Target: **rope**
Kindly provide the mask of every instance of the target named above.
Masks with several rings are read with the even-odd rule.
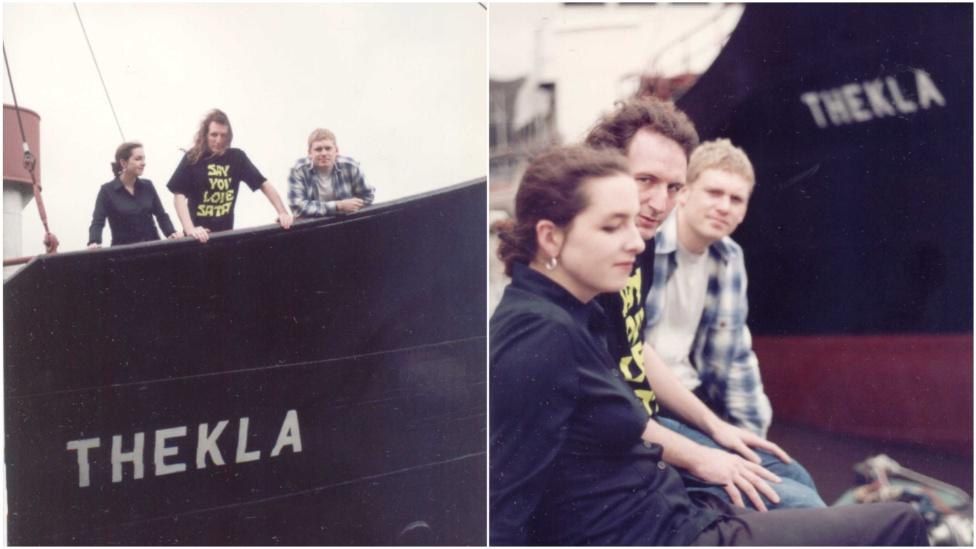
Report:
[[[34,174],[34,169],[36,165],[36,158],[30,151],[25,132],[23,127],[21,115],[12,78],[12,73],[6,52],[4,42],[3,49],[4,62],[7,70],[8,78],[12,94],[24,151],[24,167],[28,172],[31,178],[33,190],[33,194],[37,205],[40,218],[45,231],[45,235],[43,240],[47,253],[56,253],[59,243],[57,237],[49,231],[46,212],[41,195],[41,188]]]
[[[79,22],[98,75],[102,85],[114,119],[123,142],[125,141],[124,135],[106,85],[101,72],[95,55],[76,3],[72,3]]]

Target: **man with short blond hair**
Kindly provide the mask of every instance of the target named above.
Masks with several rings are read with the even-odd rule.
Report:
[[[333,144],[338,144],[334,133],[330,130],[322,128],[317,128],[311,132],[308,138],[308,147],[310,151],[316,141],[329,140],[333,142]]]
[[[748,309],[746,268],[742,248],[729,236],[745,218],[749,199],[755,184],[754,170],[745,152],[725,138],[704,143],[695,150],[689,161],[687,186],[679,196],[677,209],[662,228],[655,243],[655,275],[646,308],[647,340],[687,389],[691,390],[719,416],[764,437],[771,422],[771,406],[764,390],[746,319]]]
[[[345,213],[352,213],[372,203],[374,198],[374,189],[367,185],[360,165],[352,158],[340,155],[335,135],[330,130],[319,128],[312,131],[308,139],[308,155],[296,161],[289,174],[289,204],[295,216],[310,217],[330,216]]]

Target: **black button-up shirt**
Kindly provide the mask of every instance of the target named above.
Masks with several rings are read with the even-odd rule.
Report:
[[[654,416],[659,410],[656,396],[646,378],[646,365],[643,353],[645,338],[646,321],[644,308],[655,274],[655,240],[645,241],[645,250],[637,256],[634,268],[626,285],[620,292],[599,294],[595,299],[607,315],[609,324],[607,341],[610,354],[617,362],[622,375],[643,405],[647,413]]]
[[[662,461],[660,445],[643,443],[641,436],[649,416],[624,381],[605,345],[606,318],[596,302],[583,304],[556,283],[521,263],[513,267],[513,278],[490,322],[490,542],[494,545],[544,544],[549,545],[656,545],[687,544],[720,515],[692,504],[677,472]]]
[[[102,231],[107,217],[112,235],[112,246],[155,240],[160,238],[153,220],[154,215],[165,236],[171,235],[175,230],[150,180],[136,179],[133,195],[127,191],[119,178],[102,185],[98,194],[89,231],[89,244],[102,242]]]

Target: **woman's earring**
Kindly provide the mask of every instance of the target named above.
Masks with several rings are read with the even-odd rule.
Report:
[[[558,261],[556,257],[551,257],[546,263],[545,265],[546,269],[550,271],[554,270],[557,266],[558,265]]]

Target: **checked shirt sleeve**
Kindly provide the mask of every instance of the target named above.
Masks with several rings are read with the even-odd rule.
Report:
[[[365,182],[365,178],[361,168],[357,163],[351,184],[353,196],[360,198],[364,201],[364,205],[369,205],[373,203],[374,199],[374,188],[370,186]]]
[[[719,360],[725,363],[719,367],[719,371],[724,371],[724,401],[726,410],[733,422],[765,438],[772,419],[771,406],[762,383],[758,360],[752,348],[752,337],[746,322],[748,312],[747,281],[744,260],[740,249],[730,260],[719,299],[721,313],[709,331],[706,350],[711,360]]]
[[[744,324],[734,332],[736,341],[734,355],[728,371],[725,399],[726,408],[734,423],[765,438],[772,419],[771,405],[763,387],[757,358],[751,347],[751,335],[747,326]]]

